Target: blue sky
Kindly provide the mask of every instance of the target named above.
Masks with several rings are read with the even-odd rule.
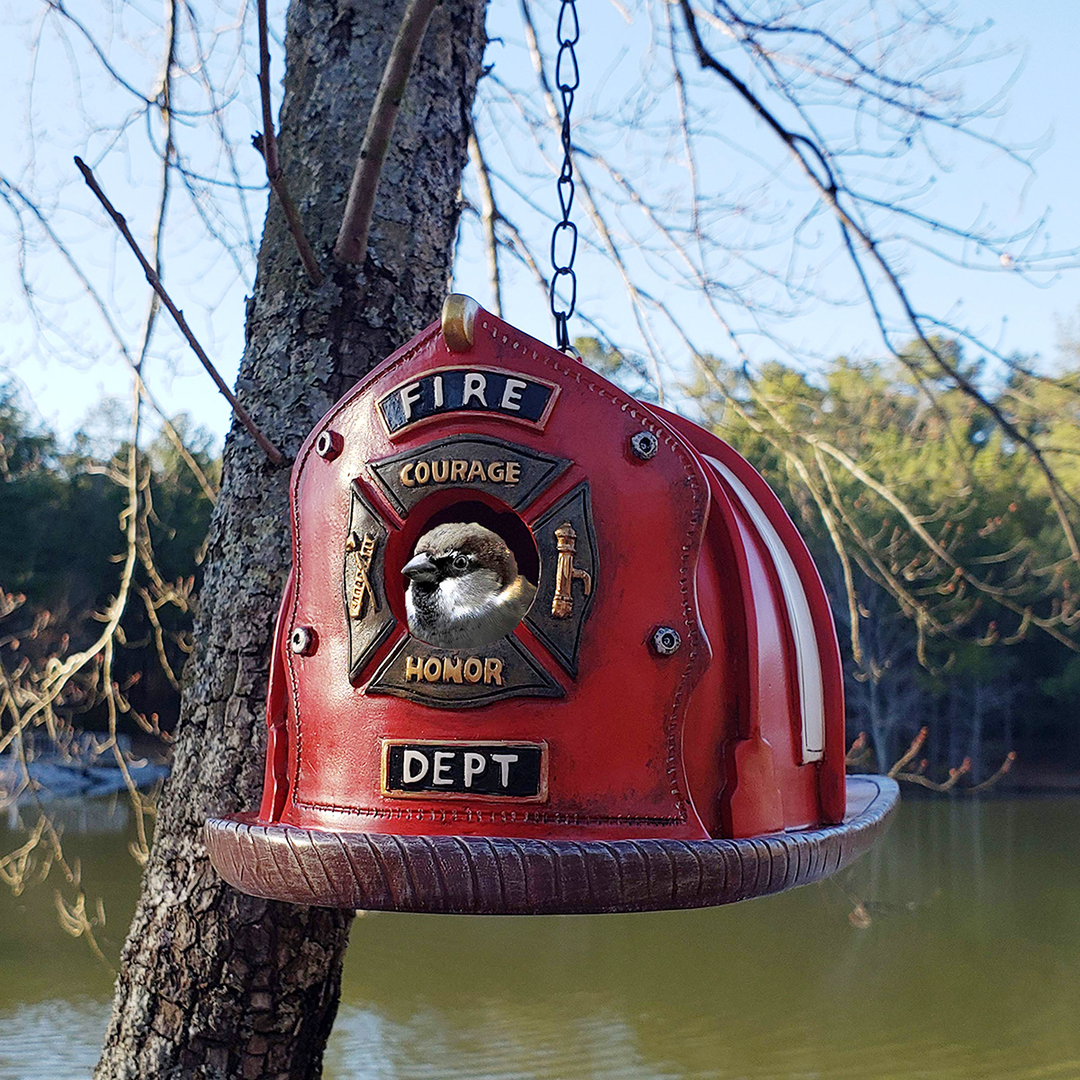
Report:
[[[1038,145],[1035,175],[1007,166],[994,152],[965,149],[928,205],[963,222],[988,204],[1002,229],[1020,226],[1050,208],[1045,227],[1051,248],[1080,247],[1080,209],[1076,193],[1080,164],[1080,71],[1073,55],[1080,40],[1080,0],[1039,0],[1025,7],[1001,0],[962,0],[955,6],[963,22],[995,24],[979,43],[1016,51],[968,75],[968,89],[978,97],[1018,64],[1022,66],[994,132],[1008,142]],[[29,66],[27,43],[35,25],[27,0],[7,0],[4,23],[17,29],[0,40],[0,90],[11,105],[0,118],[0,172],[26,187],[52,190],[74,152],[105,162],[98,169],[111,192],[136,181],[141,167],[134,131],[112,146],[86,134],[86,120],[101,110],[125,107],[105,84],[86,86],[82,107],[74,107],[49,66],[65,62],[61,48],[44,49],[33,75],[34,98],[27,98]],[[48,348],[34,348],[34,327],[21,300],[17,247],[6,243],[0,281],[0,362],[22,385],[40,417],[68,435],[103,393],[127,397],[131,378],[98,325],[97,313],[78,308],[78,290],[57,258],[33,249],[32,287],[53,312],[66,308],[63,337],[54,335]],[[1080,276],[1071,269],[1034,288],[1004,268],[966,275],[913,253],[906,261],[915,297],[954,316],[1000,349],[1053,357],[1060,322],[1075,317],[1080,303]],[[233,381],[242,345],[243,298],[248,286],[229,261],[186,239],[183,213],[178,212],[167,250],[169,285],[228,381]],[[72,184],[46,199],[46,208],[67,243],[96,266],[96,278],[124,333],[135,339],[145,305],[145,287],[80,184]],[[163,327],[155,342],[147,377],[159,399],[220,435],[228,423],[228,408],[172,330]],[[608,110],[630,63],[625,52],[648,33],[643,18],[628,28],[612,4],[583,4],[583,74],[594,81],[583,99],[587,111]],[[810,352],[876,355],[882,350],[868,316],[856,309],[819,306],[804,312],[784,329]],[[537,337],[551,338],[545,301],[525,274],[509,276],[507,316]],[[610,268],[583,256],[581,307],[627,319]],[[473,227],[466,228],[455,284],[484,302],[488,291]],[[236,83],[235,137],[240,144],[260,125],[254,111],[254,85]],[[158,7],[131,5],[127,59],[137,65],[141,37]],[[255,191],[247,197],[251,227],[235,227],[239,248],[258,240],[265,195]],[[495,2],[491,17],[491,33],[520,36],[513,4]],[[26,133],[29,114],[49,128],[48,145],[29,146]],[[149,208],[123,205],[136,228],[147,228]],[[513,65],[512,49],[495,43],[488,61]],[[706,167],[722,171],[728,164],[721,156]],[[692,329],[700,325],[691,309],[686,316]],[[261,179],[248,154],[252,181]],[[1,219],[0,232],[10,232],[8,218]]]

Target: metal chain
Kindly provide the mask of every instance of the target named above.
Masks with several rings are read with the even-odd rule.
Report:
[[[576,307],[577,279],[573,267],[577,251],[578,229],[570,219],[575,193],[573,174],[571,135],[571,113],[580,78],[575,48],[580,36],[576,0],[561,0],[556,33],[559,47],[555,66],[555,84],[562,101],[561,139],[563,151],[563,163],[556,187],[563,218],[553,228],[551,243],[551,261],[554,270],[550,285],[550,309],[555,321],[556,347],[562,350],[571,350],[567,324]],[[557,294],[557,288],[561,278],[567,278],[569,286],[569,299],[564,308]],[[560,261],[557,251],[561,237],[570,237],[561,241],[562,248],[570,247],[564,260]]]

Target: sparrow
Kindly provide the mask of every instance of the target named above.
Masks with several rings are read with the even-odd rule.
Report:
[[[467,649],[485,645],[512,632],[532,603],[537,588],[519,573],[514,555],[499,535],[475,522],[441,524],[418,539],[413,558],[401,569],[407,579],[406,606],[409,631],[425,642],[442,648]]]

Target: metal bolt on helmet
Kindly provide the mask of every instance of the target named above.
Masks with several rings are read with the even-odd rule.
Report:
[[[670,656],[675,654],[681,646],[681,637],[675,629],[667,626],[658,626],[654,632],[652,638],[653,647],[659,656]]]
[[[630,441],[633,455],[637,458],[644,461],[651,460],[656,454],[659,448],[659,439],[652,432],[642,431],[633,435]]]
[[[293,630],[289,640],[289,647],[291,652],[296,655],[303,656],[311,655],[315,650],[316,642],[315,632],[308,626],[298,626]]]

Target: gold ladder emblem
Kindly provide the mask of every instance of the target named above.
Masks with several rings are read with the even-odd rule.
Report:
[[[354,530],[348,538],[346,549],[356,555],[356,575],[349,599],[349,616],[353,619],[360,619],[364,617],[369,599],[373,610],[378,611],[379,606],[377,597],[369,579],[369,573],[376,548],[377,538],[367,533],[361,538]]]

